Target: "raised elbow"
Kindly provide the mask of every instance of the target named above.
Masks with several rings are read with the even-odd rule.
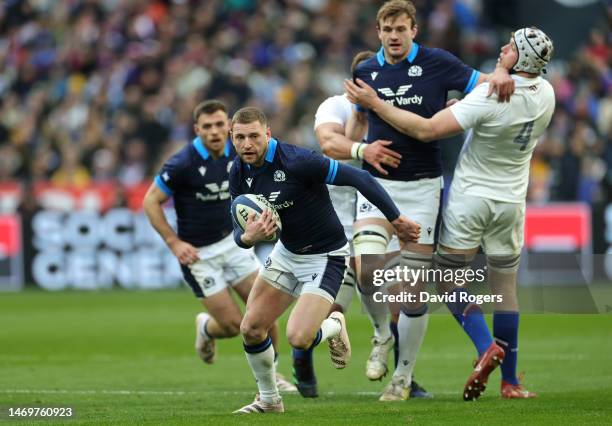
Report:
[[[320,143],[321,151],[324,155],[329,156],[332,154],[333,150],[333,143],[331,139],[332,138],[323,138]]]

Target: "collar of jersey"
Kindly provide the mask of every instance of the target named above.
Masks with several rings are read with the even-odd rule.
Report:
[[[193,145],[196,150],[203,159],[207,161],[210,156],[210,155],[206,148],[201,140],[199,136],[193,139]],[[230,153],[230,143],[231,143],[229,139],[227,139],[224,151],[224,155],[225,157],[229,157]]]
[[[275,138],[270,138],[265,156],[265,162],[271,163],[273,162],[278,142]],[[246,168],[251,169],[251,167],[248,163]]]
[[[511,78],[515,80],[515,87],[527,87],[538,84],[541,82],[541,76],[538,76],[533,78],[525,77],[514,74],[513,75],[512,73]]]
[[[419,44],[413,41],[411,50],[409,54],[406,59],[407,62],[412,63],[417,55],[419,50]],[[380,66],[382,67],[386,64],[384,53],[384,49],[381,45],[381,47],[379,50],[376,55],[377,60]]]
[[[273,162],[278,142],[275,138],[270,138],[268,146],[265,157],[265,161],[271,163]]]

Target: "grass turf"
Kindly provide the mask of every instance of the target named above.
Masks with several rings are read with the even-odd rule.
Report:
[[[215,366],[205,365],[196,357],[192,348],[194,333],[193,318],[199,307],[188,291],[130,292],[118,291],[92,293],[72,292],[49,293],[36,291],[0,295],[0,422],[7,421],[7,407],[30,406],[74,406],[75,418],[62,420],[66,424],[312,424],[477,423],[612,423],[612,315],[526,315],[521,318],[519,371],[526,370],[525,384],[541,396],[535,400],[507,401],[499,398],[499,372],[493,372],[487,392],[476,402],[464,403],[461,398],[461,391],[475,354],[466,336],[448,315],[432,315],[416,369],[417,380],[436,396],[434,400],[411,400],[399,403],[379,403],[376,395],[387,381],[370,383],[364,376],[364,364],[370,349],[369,338],[372,329],[355,302],[348,317],[348,325],[353,347],[353,360],[349,367],[341,371],[332,369],[325,344],[315,352],[321,398],[307,401],[296,395],[284,395],[286,414],[240,417],[229,413],[252,400],[256,388],[238,338],[218,342],[218,356]],[[290,350],[284,338],[281,345],[281,373],[290,376]],[[19,420],[17,424],[26,424],[33,420]]]

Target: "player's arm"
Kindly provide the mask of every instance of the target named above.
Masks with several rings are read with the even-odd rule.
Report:
[[[417,241],[420,234],[420,225],[401,215],[397,207],[389,195],[381,185],[367,171],[363,170],[331,160],[329,164],[329,171],[326,179],[326,183],[340,186],[352,186],[358,190],[365,198],[377,207],[385,216],[388,221],[393,224],[401,241]]]
[[[344,130],[341,124],[330,122],[319,124],[315,131],[317,139],[321,147],[322,152],[327,156],[339,160],[354,159],[366,161],[379,171],[383,176],[389,173],[381,166],[384,165],[396,168],[399,166],[401,156],[402,155],[386,147],[392,143],[389,141],[378,140],[370,144],[354,142],[344,135]]]
[[[353,141],[359,141],[363,140],[366,134],[367,130],[368,122],[367,111],[363,108],[356,106],[353,110],[346,124],[345,132],[344,133],[347,138]]]
[[[148,219],[153,227],[162,238],[182,265],[188,265],[198,260],[198,250],[190,244],[179,239],[179,238],[168,222],[164,212],[162,206],[170,197],[169,188],[162,189],[156,178],[149,188],[143,200],[143,207]]]
[[[425,142],[447,137],[463,132],[463,128],[459,124],[452,113],[448,108],[439,112],[431,118],[427,119],[405,110],[395,107],[378,97],[372,88],[360,79],[358,79],[356,84],[349,80],[345,80],[345,88],[350,101],[360,104],[373,111],[385,121],[402,133]]]

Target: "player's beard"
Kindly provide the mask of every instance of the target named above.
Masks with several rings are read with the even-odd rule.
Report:
[[[256,167],[259,163],[259,165],[263,164],[263,153],[260,157],[256,152],[250,152],[249,154],[245,153],[241,154],[241,157],[242,161],[248,164],[256,165]]]
[[[395,50],[392,51],[392,49],[391,45],[388,45],[386,50],[389,57],[393,59],[396,62],[401,60],[408,55],[408,47],[403,45],[398,46],[399,50],[397,54]]]

